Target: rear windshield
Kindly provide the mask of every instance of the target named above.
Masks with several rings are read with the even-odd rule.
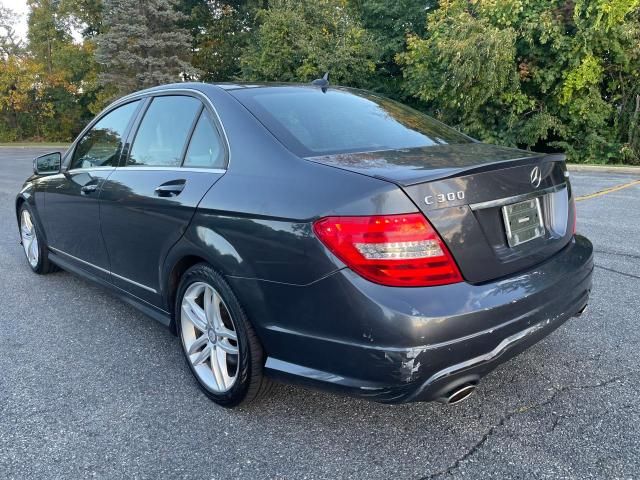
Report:
[[[321,88],[299,86],[295,87],[269,87],[238,89],[230,92],[248,108],[285,146],[298,155],[306,157],[343,153],[412,148],[455,143],[469,143],[470,139],[457,131],[415,110],[393,101],[362,92],[330,88],[323,92]]]

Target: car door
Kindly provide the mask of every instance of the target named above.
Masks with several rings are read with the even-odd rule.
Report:
[[[100,117],[74,144],[67,155],[61,173],[46,178],[45,200],[43,209],[49,247],[75,265],[102,279],[110,280],[109,261],[100,230],[100,214],[99,199],[101,186],[119,163],[124,140],[141,102],[133,101],[112,109]]]
[[[103,184],[101,195],[101,227],[111,264],[112,280],[116,286],[157,307],[162,307],[160,277],[162,264],[169,250],[185,232],[198,204],[206,192],[226,171],[227,151],[217,119],[212,109],[205,107],[200,98],[172,93],[152,97],[132,137],[131,145],[121,163]]]

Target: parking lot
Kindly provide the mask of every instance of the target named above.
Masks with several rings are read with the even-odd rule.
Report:
[[[556,478],[640,478],[640,254],[640,184],[591,195],[639,179],[640,175],[595,172],[572,172],[572,181],[578,196],[578,231],[590,237],[596,250],[594,288],[588,311],[580,319],[572,319],[546,339],[488,376],[469,400],[453,407],[436,404],[384,405],[283,385],[268,400],[232,412],[217,407],[200,392],[184,361],[177,338],[166,329],[99,288],[64,271],[42,277],[31,273],[20,247],[13,200],[31,169],[31,159],[44,149],[0,147],[0,478],[247,478],[307,479]]]

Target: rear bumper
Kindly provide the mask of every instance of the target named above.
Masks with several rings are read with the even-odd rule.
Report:
[[[374,284],[345,269],[307,286],[296,286],[234,278],[229,279],[249,311],[268,355],[265,368],[267,374],[291,382],[297,382],[389,403],[435,400],[451,389],[466,383],[474,383],[497,366],[537,342],[563,323],[583,310],[588,302],[593,268],[592,245],[586,238],[577,235],[564,249],[542,264],[526,272],[481,285],[464,283],[430,288],[391,288]]]
[[[404,399],[410,401],[426,401],[435,400],[446,397],[446,393],[466,384],[477,384],[481,378],[501,364],[522,352],[545,337],[571,317],[578,316],[583,312],[587,305],[588,297],[588,292],[578,305],[582,305],[576,312],[571,311],[546,319],[502,339],[496,347],[489,351],[476,357],[471,358],[452,365],[436,372]]]

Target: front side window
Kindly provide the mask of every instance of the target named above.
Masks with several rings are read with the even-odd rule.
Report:
[[[87,132],[77,144],[69,169],[100,167],[98,166],[117,166],[122,146],[123,136],[132,117],[137,108],[140,101],[138,100],[119,107],[106,114]]]
[[[221,168],[225,168],[225,160],[222,142],[210,113],[206,110],[203,110],[192,136],[183,165],[187,167]]]
[[[193,123],[202,105],[200,101],[192,97],[184,96],[162,96],[154,98],[146,112],[133,142],[130,156],[127,162],[127,166],[148,166],[177,167],[181,164],[183,150]]]

